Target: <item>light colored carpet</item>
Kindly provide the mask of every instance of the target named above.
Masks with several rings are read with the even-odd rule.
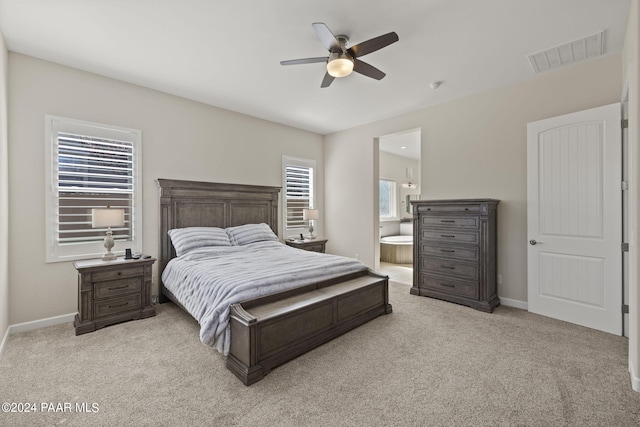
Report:
[[[491,315],[439,300],[409,295],[409,286],[392,282],[390,289],[394,313],[378,318],[272,371],[261,381],[247,388],[226,369],[222,355],[198,342],[198,324],[172,304],[157,305],[157,317],[115,325],[76,338],[72,323],[11,335],[0,365],[0,402],[36,403],[37,413],[0,413],[0,425],[23,426],[54,425],[79,426],[179,426],[183,425],[252,426],[427,426],[431,425],[640,426],[640,395],[630,390],[627,355],[627,339],[538,316],[516,309],[501,306]],[[41,411],[42,403],[71,403],[72,411],[59,413]],[[97,404],[98,413],[76,413],[76,403]]]

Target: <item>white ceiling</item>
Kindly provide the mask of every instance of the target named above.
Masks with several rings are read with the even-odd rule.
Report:
[[[616,53],[622,49],[630,0],[411,0],[376,2],[369,0],[326,0],[320,1],[272,0],[0,0],[0,28],[10,50],[272,121],[322,134],[327,134],[534,77],[528,55],[604,30],[604,55]],[[333,33],[349,35],[351,45],[391,31],[397,32],[400,41],[361,59],[388,73],[383,80],[377,81],[355,73],[345,78],[335,80],[329,88],[320,89],[325,67],[322,63],[282,67],[279,62],[283,60],[327,55],[310,24],[317,21],[326,23]],[[430,90],[429,83],[443,81],[438,91]]]
[[[410,158],[416,160],[421,160],[421,129],[413,129],[403,132],[379,137],[379,150],[383,151],[403,157]]]

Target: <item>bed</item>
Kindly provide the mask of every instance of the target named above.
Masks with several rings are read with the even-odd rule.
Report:
[[[308,252],[287,246],[277,240],[279,187],[157,179],[160,188],[160,302],[172,301],[190,314],[201,324],[200,341],[216,348],[226,357],[226,366],[247,386],[261,379],[275,367],[383,314],[391,313],[393,307],[388,303],[388,277],[376,274],[359,262],[344,257]],[[216,247],[185,247],[172,229],[181,233],[205,226]],[[223,233],[229,236],[231,244],[223,241]]]

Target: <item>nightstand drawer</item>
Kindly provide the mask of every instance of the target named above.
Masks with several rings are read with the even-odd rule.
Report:
[[[137,266],[124,266],[120,268],[94,272],[92,274],[92,282],[101,282],[118,279],[126,277],[135,276],[142,276],[144,273],[144,267],[139,265]]]
[[[107,300],[97,301],[94,302],[94,317],[96,318],[133,310],[138,310],[142,308],[141,294],[135,294],[126,297],[116,298]]]
[[[285,244],[292,247],[303,250],[324,253],[325,251],[327,239],[319,239],[317,240],[306,240],[302,241],[298,240],[290,241],[292,240],[285,240]]]
[[[142,277],[133,277],[94,284],[94,299],[99,299],[130,294],[131,293],[140,293],[142,289]]]
[[[319,252],[324,252],[324,244],[309,244],[304,247],[304,249],[308,251]]]

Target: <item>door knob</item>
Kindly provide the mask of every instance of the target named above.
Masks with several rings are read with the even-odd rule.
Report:
[[[531,239],[529,242],[529,244],[533,246],[537,244],[538,243],[535,239]]]

